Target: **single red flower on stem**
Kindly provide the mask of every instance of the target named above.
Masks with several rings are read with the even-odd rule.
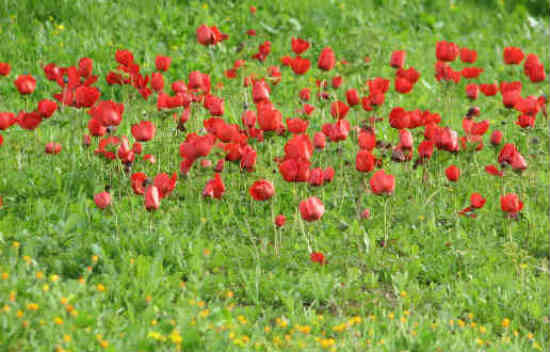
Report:
[[[250,187],[249,192],[253,199],[260,201],[264,201],[270,199],[275,193],[275,189],[272,183],[269,181],[263,179],[257,181]]]
[[[158,209],[160,205],[160,198],[161,200],[159,189],[154,185],[148,185],[145,191],[144,200],[145,209],[149,211]]]
[[[300,212],[303,219],[308,222],[318,221],[323,215],[325,211],[324,205],[320,199],[316,197],[311,197],[307,199],[300,202],[299,207]]]
[[[0,76],[5,76],[9,75],[10,71],[11,71],[11,67],[9,63],[1,62],[0,63]]]
[[[157,70],[160,71],[164,72],[168,70],[170,66],[171,62],[171,57],[158,55],[155,59],[155,65]]]
[[[275,217],[275,221],[274,221],[276,226],[280,228],[280,227],[284,226],[284,225],[286,221],[286,217],[284,215],[280,214]]]
[[[379,195],[384,194],[388,194],[388,195],[393,193],[395,189],[395,178],[393,175],[384,173],[384,170],[380,170],[375,172],[369,181],[370,186],[373,193]]]
[[[325,47],[321,52],[318,61],[318,67],[322,70],[326,71],[330,71],[335,65],[335,60],[336,62],[334,51],[329,47]]]
[[[293,51],[296,55],[300,55],[304,52],[307,51],[310,46],[309,42],[305,40],[300,38],[296,38],[292,37],[291,42],[291,46]]]
[[[131,186],[135,194],[139,195],[143,195],[145,191],[145,182],[147,179],[147,175],[142,172],[138,172],[131,175]],[[158,188],[157,191],[158,193]]]
[[[453,165],[450,165],[445,171],[446,176],[449,181],[453,182],[457,182],[459,178],[460,174],[460,170],[457,166]]]
[[[392,53],[390,60],[390,66],[394,68],[402,68],[404,64],[406,56],[406,52],[403,50],[397,50]]]
[[[336,101],[331,104],[330,111],[331,115],[335,118],[339,120],[340,119],[344,119],[347,114],[349,110],[349,106],[344,103],[344,102],[340,101]]]
[[[510,65],[519,65],[524,58],[524,54],[522,50],[520,48],[514,47],[506,47],[505,49],[504,47],[503,55],[504,63]]]
[[[109,192],[108,191],[104,191],[99,193],[94,196],[94,201],[97,207],[101,209],[104,209],[108,207],[111,203],[111,196]]]
[[[43,118],[47,118],[51,117],[58,107],[56,102],[48,99],[41,99],[43,100],[39,101],[37,110]]]
[[[477,193],[473,193],[470,198],[470,202],[472,207],[478,209],[482,208],[484,205],[486,201],[486,200],[481,194]]]
[[[462,62],[467,63],[474,63],[477,59],[477,53],[475,50],[466,48],[461,48],[460,51],[460,58]]]
[[[36,87],[36,79],[31,75],[24,74],[19,76],[18,77],[14,82],[15,85],[20,94],[25,95],[32,94]]]
[[[58,154],[61,152],[62,148],[61,144],[60,144],[56,142],[50,142],[46,144],[45,149],[46,154]]]
[[[325,256],[320,252],[312,252],[310,256],[310,260],[313,262],[319,263],[320,265],[324,265],[325,263]]]
[[[524,204],[519,198],[517,194],[513,193],[510,193],[503,196],[501,196],[500,201],[501,205],[501,209],[505,212],[511,217],[516,217],[519,211],[523,209]]]
[[[209,180],[205,186],[202,193],[203,197],[209,197],[217,199],[221,199],[223,195],[225,192],[225,186],[219,174],[220,173],[216,173],[214,178]]]
[[[149,141],[153,139],[156,133],[156,126],[150,121],[141,121],[140,123],[132,125],[131,130],[132,134],[136,140],[144,142]]]
[[[459,53],[459,48],[455,43],[451,42],[443,41],[439,41],[436,45],[436,58],[440,61],[449,62],[454,61],[457,57]]]

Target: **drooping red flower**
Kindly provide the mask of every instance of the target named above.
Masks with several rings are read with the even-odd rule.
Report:
[[[479,92],[479,86],[476,84],[467,84],[465,88],[467,97],[471,100],[474,100],[478,98]]]
[[[209,27],[203,24],[197,28],[196,33],[197,41],[202,45],[207,46],[211,45],[215,45],[220,42],[229,38],[226,34],[220,32],[216,26]]]
[[[344,119],[347,114],[349,110],[349,106],[347,105],[343,102],[338,100],[332,103],[330,108],[330,112],[333,117],[339,120],[340,119]]]
[[[394,68],[402,68],[404,64],[406,56],[406,52],[403,50],[397,50],[392,53],[390,60],[390,66]]]
[[[45,153],[48,154],[58,154],[61,152],[62,148],[61,144],[60,144],[56,142],[50,142],[46,144],[45,149]]]
[[[171,57],[158,55],[155,59],[155,65],[157,70],[163,72],[167,71],[169,68],[172,60]]]
[[[445,62],[450,62],[454,61],[457,57],[459,53],[459,48],[455,43],[451,42],[444,41],[440,41],[436,43],[436,56],[437,60]]]
[[[14,82],[15,85],[20,94],[25,95],[32,94],[36,87],[36,80],[32,75],[24,74],[19,76],[18,77]]]
[[[108,207],[111,203],[111,196],[109,192],[105,191],[99,193],[94,196],[94,201],[97,207],[101,209],[104,209]]]
[[[282,214],[280,214],[275,217],[275,221],[274,221],[276,226],[280,228],[281,227],[286,223],[286,217]]]
[[[39,111],[32,111],[34,112],[26,113],[22,112],[17,116],[18,123],[20,127],[26,130],[33,130],[37,128],[40,124],[42,121],[42,117]]]
[[[216,173],[213,179],[210,179],[205,186],[202,193],[203,197],[209,197],[217,199],[221,199],[223,195],[225,192],[225,186],[219,174],[220,173]]]
[[[275,193],[275,188],[271,182],[264,179],[256,181],[250,188],[249,192],[253,199],[260,201],[264,201],[270,199]]]
[[[148,185],[145,191],[144,202],[145,209],[149,211],[158,209],[160,205],[160,198],[161,200],[160,193],[158,187],[153,184],[154,185]]]
[[[74,90],[74,101],[75,107],[92,107],[96,103],[99,98],[101,94],[99,90],[95,87],[87,86],[80,86]]]
[[[319,149],[324,149],[326,145],[326,135],[322,132],[316,132],[314,135],[313,142],[314,148]]]
[[[310,172],[310,162],[305,159],[288,159],[279,164],[279,172],[283,177],[285,181],[290,182],[306,182],[309,180]]]
[[[17,117],[16,119],[15,114],[7,112],[0,112],[0,130],[6,130],[17,122]]]
[[[471,197],[470,198],[470,202],[472,207],[478,209],[482,208],[486,202],[486,200],[481,194],[477,193],[472,193]]]
[[[501,209],[505,212],[511,217],[513,217],[517,216],[517,213],[523,209],[524,203],[521,201],[516,193],[509,193],[505,195],[500,197]]]
[[[267,83],[263,79],[255,82],[254,82],[252,90],[252,97],[255,104],[259,103],[261,101],[269,101],[270,99],[270,89]]]
[[[9,75],[10,71],[11,71],[11,67],[9,63],[1,62],[0,63],[0,76],[5,76]]]
[[[364,149],[360,149],[357,154],[356,157],[356,170],[362,172],[369,172],[373,170],[376,163],[376,161],[374,157],[370,152],[369,150]]]
[[[336,60],[335,57],[334,51],[330,47],[326,47],[324,48],[323,48],[320,54],[318,61],[318,65],[319,69],[326,71],[330,71],[335,65]]]
[[[499,130],[494,130],[491,135],[490,138],[490,143],[495,146],[500,145],[501,142],[503,137],[503,133]]]
[[[322,252],[312,252],[310,256],[310,260],[313,262],[319,263],[321,265],[325,264],[325,258]]]
[[[177,180],[177,173],[173,173],[171,177],[165,173],[159,173],[154,179],[153,184],[158,188],[159,192],[159,196],[161,199],[165,197],[171,193],[175,188]]]
[[[488,174],[496,176],[500,176],[501,177],[503,176],[503,172],[498,169],[495,165],[487,165],[486,167],[485,165],[485,170]]]
[[[133,174],[132,175],[130,179],[131,183],[131,186],[135,194],[139,195],[143,195],[145,191],[145,182],[147,179],[147,175],[142,172],[138,172]]]
[[[475,67],[466,67],[461,70],[461,75],[466,79],[471,79],[478,78],[482,72],[484,72],[483,68]]]
[[[504,47],[503,55],[504,63],[510,65],[516,65],[520,64],[523,60],[524,59],[524,55],[523,51],[519,48],[515,47],[506,47],[505,49]]]
[[[375,172],[369,181],[370,186],[373,193],[379,195],[384,194],[388,194],[388,195],[393,193],[395,189],[395,178],[393,175],[384,173],[384,170],[379,170]]]
[[[457,182],[459,178],[460,174],[460,170],[457,166],[453,165],[450,165],[445,171],[446,176],[449,181],[453,182]]]
[[[497,94],[498,92],[498,85],[495,83],[491,84],[480,84],[479,87],[482,92],[485,96],[493,96]]]
[[[293,51],[296,55],[300,55],[304,52],[307,51],[310,46],[309,42],[305,40],[300,38],[296,38],[292,37],[291,42],[291,46]]]
[[[477,59],[477,53],[475,50],[466,48],[461,48],[460,51],[460,58],[462,62],[467,63],[474,63]]]
[[[150,121],[141,121],[140,123],[132,125],[131,130],[132,134],[136,140],[144,142],[149,141],[153,139],[156,133],[156,126]]]
[[[301,201],[299,205],[299,209],[301,214],[302,219],[308,222],[318,221],[323,215],[325,211],[324,205],[320,199],[316,197],[312,197]]]
[[[43,118],[48,118],[52,116],[53,114],[57,109],[57,103],[54,101],[46,99],[41,99],[43,100],[39,101],[37,110]]]

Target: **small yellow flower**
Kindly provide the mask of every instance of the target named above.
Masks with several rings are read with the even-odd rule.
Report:
[[[486,329],[484,326],[480,326],[479,329],[481,334],[485,334],[487,330]]]
[[[15,291],[11,291],[10,293],[9,300],[11,302],[15,302],[16,296],[16,295]]]
[[[20,242],[16,241],[15,240],[12,244],[12,247],[16,249],[18,249],[20,246]]]
[[[54,319],[54,323],[57,325],[63,325],[63,323],[64,323],[62,318],[58,317],[57,317]]]
[[[16,317],[19,318],[23,317],[24,313],[22,312],[24,311],[18,310],[16,314]]]
[[[23,260],[28,264],[30,264],[32,261],[31,257],[27,255],[25,255],[24,257],[23,255]]]
[[[49,286],[48,284],[44,284],[42,287],[42,289],[44,292],[48,292],[49,290]]]
[[[272,329],[268,326],[265,326],[264,329],[264,331],[266,334],[270,332],[271,330]]]
[[[205,3],[203,4],[202,5],[203,10],[204,9],[208,9],[208,5],[209,4]]]
[[[7,304],[3,306],[3,311],[7,313],[7,312],[11,311],[10,305],[9,307]]]
[[[39,305],[35,303],[31,303],[27,304],[27,310],[33,311],[37,311],[39,309]]]
[[[504,318],[501,323],[501,326],[504,328],[508,328],[510,324],[510,320],[508,318]]]
[[[106,340],[102,340],[100,341],[99,342],[100,346],[105,349],[109,347],[109,342]]]
[[[97,291],[100,292],[104,292],[106,289],[104,285],[102,284],[98,284],[96,287]]]
[[[50,281],[54,283],[58,281],[59,280],[59,276],[55,274],[54,274],[50,276]]]
[[[391,313],[387,313],[389,314],[387,315],[388,319],[393,320],[395,316],[393,312],[389,312]]]
[[[1,277],[3,280],[7,280],[9,278],[9,274],[7,272],[3,272],[1,276]]]
[[[205,257],[210,255],[211,253],[210,249],[206,248],[203,250],[203,254]]]
[[[72,339],[70,335],[65,334],[63,338],[64,342],[67,343],[71,342]]]
[[[226,297],[228,298],[232,298],[234,295],[235,294],[231,291],[229,291],[226,293]]]
[[[531,340],[535,337],[534,336],[530,331],[528,334],[527,332],[527,337],[530,341]]]
[[[458,325],[462,328],[465,326],[465,322],[463,320],[459,319],[457,321]]]
[[[205,310],[202,310],[199,314],[201,318],[206,318],[209,314],[209,310],[207,309],[203,309]]]
[[[44,278],[44,273],[42,271],[38,271],[36,274],[36,278],[40,280]]]
[[[92,261],[93,263],[97,263],[99,259],[100,258],[96,255],[93,255],[92,257]]]
[[[403,290],[403,291],[400,292],[400,296],[404,298],[405,297],[407,296],[407,292]]]
[[[476,343],[481,346],[482,344],[483,346],[484,341],[482,339],[478,338],[476,338]]]
[[[151,321],[151,325],[153,326],[156,326],[158,322],[156,321],[158,320],[154,319]]]

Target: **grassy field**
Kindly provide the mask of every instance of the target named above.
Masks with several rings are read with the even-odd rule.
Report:
[[[113,135],[127,137],[133,145],[131,126],[143,120],[153,121],[158,131],[152,141],[142,143],[143,153],[156,156],[154,165],[137,156],[129,173],[119,160],[110,161],[94,153],[101,138],[92,137],[89,148],[82,143],[90,118],[87,109],[63,106],[31,132],[16,125],[0,132],[0,351],[540,351],[550,349],[549,214],[550,171],[548,118],[540,111],[532,128],[517,126],[518,111],[504,108],[500,94],[470,101],[465,94],[466,84],[521,81],[523,97],[549,95],[548,79],[532,84],[521,65],[504,65],[503,49],[512,46],[537,55],[549,74],[549,13],[533,12],[542,2],[489,1],[483,4],[457,1],[280,1],[266,2],[170,1],[30,1],[0,3],[0,61],[11,64],[11,73],[0,77],[0,112],[34,111],[39,101],[61,91],[59,84],[46,79],[42,68],[51,62],[64,67],[77,65],[81,57],[91,57],[101,99],[124,103],[123,119]],[[210,75],[212,94],[225,99],[225,113],[221,118],[244,129],[240,116],[246,108],[255,111],[251,87],[243,87],[243,79],[252,74],[269,82],[271,103],[287,118],[300,116],[309,121],[309,138],[333,120],[330,111],[334,100],[346,101],[346,90],[356,88],[361,96],[369,96],[368,80],[382,76],[391,82],[383,104],[369,113],[359,105],[351,108],[346,118],[353,127],[347,139],[313,152],[311,167],[334,168],[334,180],[320,187],[284,181],[277,165],[292,134],[266,132],[264,141],[248,140],[258,157],[253,172],[242,171],[239,162],[226,161],[222,176],[226,192],[220,200],[202,197],[203,189],[215,172],[197,161],[186,176],[180,170],[180,146],[189,133],[206,134],[203,121],[212,116],[199,102],[193,103],[183,132],[174,120],[183,110],[158,110],[155,91],[146,101],[131,85],[107,85],[106,75],[117,68],[116,50],[131,50],[144,76],[154,72],[156,55],[172,57],[170,68],[164,74],[164,90],[171,95],[170,85],[197,70]],[[358,127],[376,115],[376,139],[396,145],[400,133],[387,122],[393,107],[441,114],[440,126],[448,126],[464,137],[463,119],[473,105],[481,109],[476,121],[489,121],[482,151],[462,150],[458,154],[436,149],[430,160],[415,168],[418,146],[424,138],[424,127],[410,129],[414,141],[412,161],[400,163],[391,161],[392,150],[377,147],[372,153],[382,162],[381,168],[395,177],[395,193],[385,196],[374,195],[369,182],[376,169],[364,174],[356,170]],[[476,63],[450,62],[455,71],[473,65],[484,69],[479,78],[452,83],[435,80],[436,43],[445,39],[478,51]],[[143,196],[133,194],[129,175],[140,171],[152,178],[161,173],[178,174],[176,186],[155,211],[145,211]],[[394,50],[406,50],[405,68],[414,67],[421,75],[410,94],[399,94],[394,88],[395,69],[388,64]],[[490,175],[483,169],[490,164],[498,165],[497,158],[505,143],[514,143],[528,165],[521,174],[505,167],[503,177]],[[281,65],[281,56],[292,55],[291,37],[301,37],[312,44],[302,56],[311,60],[311,68],[302,76]],[[320,220],[306,223],[300,215],[299,202],[312,196],[320,198],[326,210]],[[200,25],[216,26],[230,37],[210,48],[197,43],[196,30]],[[262,178],[273,182],[276,195],[264,202],[255,201],[248,192],[251,185]],[[501,210],[501,196],[515,192],[525,204],[516,219]],[[36,90],[30,95],[20,95],[13,82],[24,72],[37,78]],[[316,68],[320,51],[328,45],[335,51],[337,64],[328,72]],[[459,215],[476,191],[488,201],[473,217]],[[302,88],[310,88],[314,111],[309,117],[299,112],[304,106],[298,95]],[[93,200],[109,184],[112,203],[102,211]],[[266,39],[272,48],[264,63],[251,58]],[[328,100],[318,100],[316,80],[328,80]],[[449,182],[444,173],[451,164],[462,170],[458,182]],[[232,80],[224,74],[239,59],[247,60]],[[45,154],[45,144],[54,141],[63,145],[58,155]],[[215,146],[206,158],[215,164],[227,154]],[[495,147],[488,141],[493,130],[503,132],[503,142]],[[281,68],[280,84],[269,77],[269,66]],[[324,264],[311,260],[311,251],[324,253]],[[278,227],[273,223],[277,214],[286,215],[286,225]],[[339,89],[330,88],[333,77],[341,75],[343,82]],[[370,219],[359,216],[369,208]],[[253,28],[257,36],[246,35]]]

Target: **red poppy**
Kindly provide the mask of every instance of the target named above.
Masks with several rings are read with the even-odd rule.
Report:
[[[43,118],[48,118],[52,116],[53,114],[57,109],[57,103],[54,101],[46,99],[41,99],[43,100],[39,101],[37,110]]]
[[[429,160],[433,154],[433,150],[434,146],[432,141],[428,140],[424,140],[419,144],[417,149],[418,149],[419,158],[422,160]]]
[[[284,226],[284,225],[286,221],[286,217],[284,215],[280,214],[275,217],[275,221],[274,221],[276,226],[280,228],[280,227]]]
[[[0,133],[0,147],[2,145],[4,140],[2,135]],[[0,205],[1,207],[1,203]]]
[[[535,122],[536,120],[535,116],[522,114],[523,115],[518,116],[518,120],[514,123],[517,125],[523,128],[531,128],[535,126]]]
[[[84,57],[79,60],[78,68],[78,72],[81,77],[87,77],[91,76],[93,69],[93,62],[92,58]]]
[[[74,99],[75,107],[92,107],[96,102],[99,98],[101,94],[99,90],[95,87],[85,86],[80,86],[75,89],[74,95]]]
[[[257,153],[250,145],[246,145],[243,149],[242,151],[242,155],[240,164],[240,168],[246,170],[251,173],[254,169],[257,159]]]
[[[398,77],[397,77],[394,82],[395,90],[400,93],[404,94],[408,93],[412,90],[414,86],[411,82],[404,78]]]
[[[470,198],[470,202],[472,207],[478,209],[482,208],[484,205],[486,201],[486,200],[481,194],[477,193],[473,193]]]
[[[436,43],[436,56],[437,60],[445,62],[449,62],[454,61],[457,57],[459,53],[459,49],[457,45],[452,42],[440,41]]]
[[[373,193],[378,195],[383,194],[388,194],[388,195],[393,193],[395,189],[395,178],[393,175],[384,173],[384,170],[379,170],[375,172],[369,181],[370,186]]]
[[[501,177],[503,176],[503,172],[498,170],[498,168],[494,165],[487,165],[485,168],[485,170],[488,174],[496,176],[500,176]]]
[[[490,140],[491,144],[495,146],[500,145],[501,142],[503,137],[503,133],[499,130],[494,130],[491,135],[490,138]]]
[[[309,125],[309,121],[298,118],[292,118],[286,120],[288,131],[293,134],[300,134],[305,133]]]
[[[374,131],[372,128],[362,129],[358,136],[358,143],[360,148],[366,150],[372,151],[375,148],[376,144],[376,136]]]
[[[111,196],[109,192],[105,191],[100,193],[99,193],[94,196],[94,201],[97,207],[101,209],[104,209],[108,207],[111,203]]]
[[[390,113],[389,116],[389,122],[391,127],[401,130],[400,129],[408,128],[410,123],[410,118],[409,114],[406,110],[401,107],[394,107]]]
[[[50,142],[46,144],[45,149],[45,153],[48,154],[58,154],[61,152],[62,148],[61,144],[60,144],[56,142]]]
[[[398,148],[403,149],[409,150],[412,149],[413,145],[413,139],[412,135],[410,131],[406,129],[401,129],[403,130],[399,130],[399,142],[397,146]]]
[[[341,85],[343,82],[343,78],[340,76],[337,76],[333,77],[331,82],[332,86],[334,89],[338,89]]]
[[[458,136],[457,132],[453,130],[448,127],[442,128],[436,128],[434,137],[435,141],[435,144],[438,149],[445,150],[451,152],[457,152],[459,149],[458,140]]]
[[[276,131],[280,129],[283,125],[282,120],[282,115],[280,111],[267,104],[260,104],[257,108],[258,114],[257,112],[258,123],[259,127],[264,131]]]
[[[251,5],[249,9],[251,14],[255,14],[257,10],[255,6]]]
[[[498,85],[495,83],[491,84],[480,84],[479,88],[485,96],[493,96],[497,94],[498,92]]]
[[[218,173],[216,173],[213,179],[210,179],[205,186],[202,193],[203,197],[209,197],[217,199],[221,199],[221,198],[225,192],[225,186],[223,182],[223,181]]]
[[[164,87],[164,79],[162,73],[158,72],[152,72],[151,75],[150,85],[153,90],[157,92],[163,91]]]
[[[331,167],[330,166],[323,170],[323,176],[324,182],[325,182],[329,183],[333,181],[335,173],[335,170]]]
[[[337,119],[344,119],[347,114],[349,110],[349,106],[344,103],[344,102],[340,101],[336,101],[332,103],[330,108],[330,112],[333,117]]]
[[[311,115],[312,113],[315,109],[315,107],[309,104],[304,104],[303,107],[302,112],[307,115]]]
[[[362,172],[369,172],[373,170],[376,163],[376,161],[373,155],[368,150],[364,149],[360,149],[357,154],[356,157],[356,170]]]
[[[197,41],[202,45],[208,46],[209,45],[215,45],[220,42],[229,38],[226,34],[220,32],[216,26],[209,27],[203,24],[197,28],[196,33]]]
[[[224,99],[211,95],[206,97],[204,105],[208,109],[210,114],[216,116],[220,116],[224,115]]]
[[[546,72],[544,68],[544,65],[542,63],[536,65],[530,69],[528,73],[528,77],[530,78],[531,82],[536,83],[541,82],[546,80]]]
[[[18,121],[13,113],[5,112],[0,112],[0,130],[5,130],[10,127]]]
[[[9,63],[1,62],[0,63],[0,76],[5,76],[9,75],[10,71],[11,71],[11,67]]]
[[[152,122],[148,121],[141,121],[140,123],[132,125],[131,130],[132,134],[137,141],[141,141],[145,142],[153,139],[156,133],[156,127]]]
[[[466,48],[461,48],[460,51],[460,58],[462,62],[467,63],[474,63],[477,59],[477,53],[475,50]]]
[[[312,252],[310,256],[310,260],[313,262],[319,263],[321,265],[325,264],[325,259],[324,255],[320,252]]]
[[[91,118],[88,122],[88,126],[87,126],[89,131],[92,136],[96,136],[100,137],[105,135],[107,131],[107,129],[99,120],[95,118]]]
[[[460,170],[457,166],[453,165],[450,165],[445,171],[446,176],[449,181],[453,182],[457,182],[459,178],[460,174]]]
[[[165,197],[171,193],[175,188],[177,180],[177,173],[173,173],[171,177],[165,173],[159,173],[154,179],[153,184],[158,188],[159,192],[159,196],[161,199]]]
[[[393,52],[390,59],[390,66],[394,68],[402,68],[404,64],[406,56],[406,52],[403,50],[399,50]]]
[[[345,119],[339,119],[338,121],[332,124],[328,123],[322,125],[322,132],[329,137],[332,142],[337,142],[345,140],[348,136],[351,129],[351,126],[349,121]]]
[[[264,179],[256,181],[250,188],[249,192],[253,199],[260,201],[264,201],[270,199],[275,193],[275,188],[271,182]]]
[[[252,96],[254,103],[258,103],[261,101],[269,101],[270,97],[270,89],[267,83],[263,79],[255,82],[254,82],[252,90]]]
[[[171,57],[158,55],[155,59],[155,65],[157,70],[160,71],[164,72],[168,70],[170,66],[171,62]]]
[[[306,101],[310,100],[311,94],[311,90],[308,88],[302,88],[304,89],[300,90],[299,95],[300,99]]]
[[[315,168],[311,170],[310,171],[310,176],[308,182],[310,185],[315,186],[322,186],[324,182],[324,177],[323,170],[320,168]]]
[[[36,86],[36,80],[32,75],[28,75],[24,74],[19,76],[18,77],[14,82],[15,85],[20,94],[25,95],[30,94],[35,90]]]
[[[309,180],[310,170],[310,162],[305,159],[288,159],[279,164],[279,172],[283,177],[285,181],[290,182],[305,182]]]
[[[127,50],[117,50],[115,53],[115,60],[122,65],[127,66],[129,66],[134,63],[134,60],[133,53]]]
[[[161,200],[159,189],[154,185],[148,185],[144,192],[145,193],[144,200],[145,209],[149,211],[158,209],[160,205],[160,198]]]
[[[335,65],[335,55],[333,50],[329,47],[324,47],[326,48],[323,48],[320,54],[318,61],[318,66],[321,70],[330,71]]]
[[[467,97],[471,100],[476,100],[479,94],[479,86],[476,84],[467,84],[465,88]]]
[[[346,99],[349,106],[354,106],[359,104],[360,103],[360,99],[358,93],[356,89],[353,88],[346,91]]]
[[[521,91],[519,90],[509,90],[511,91],[507,91],[501,92],[503,105],[507,108],[513,108],[521,99]]]
[[[130,179],[131,181],[131,186],[135,194],[139,195],[143,195],[145,191],[145,182],[147,179],[147,175],[142,172],[138,172],[133,174],[132,175]]]
[[[265,60],[271,51],[271,43],[270,41],[266,41],[259,45],[258,53],[257,53],[252,56],[253,58],[258,60],[261,62],[265,61]]]
[[[314,148],[319,149],[324,149],[326,145],[326,135],[322,132],[316,132],[314,135],[313,142]]]
[[[246,31],[246,34],[249,36],[256,36],[257,34],[256,30],[252,29],[250,29]]]
[[[256,123],[257,117],[255,112],[251,110],[245,110],[241,116],[241,119],[244,126],[248,128],[253,128]]]
[[[121,103],[116,103],[112,101],[100,101],[99,103],[91,108],[88,113],[93,117],[91,118],[97,119],[104,126],[117,126],[121,123],[122,119],[122,115],[124,111],[124,105]]]
[[[37,128],[40,124],[42,122],[42,118],[41,114],[37,111],[32,111],[34,112],[26,113],[22,112],[17,116],[18,123],[20,127],[26,130],[33,130]]]
[[[505,64],[512,65],[519,65],[524,58],[524,54],[523,51],[519,48],[515,47],[505,47],[503,53],[503,57]]]
[[[292,37],[291,42],[291,46],[293,51],[296,55],[300,55],[304,52],[307,51],[310,46],[309,42],[300,38],[295,39],[297,38]]]
[[[482,68],[476,67],[466,67],[461,70],[461,74],[464,78],[469,79],[471,79],[478,78],[480,74],[484,71]]]
[[[389,80],[379,77],[376,78],[372,80],[368,80],[367,83],[368,84],[370,93],[377,91],[384,93],[385,93],[389,90],[390,82]]]
[[[500,201],[501,205],[501,209],[505,212],[511,217],[513,217],[517,216],[517,213],[522,210],[524,205],[522,201],[520,200],[519,199],[518,195],[514,193],[510,193],[503,196],[501,196]]]
[[[320,199],[316,197],[312,197],[301,201],[299,205],[299,209],[301,214],[302,219],[308,222],[312,222],[320,219],[323,215],[325,211],[324,205]]]
[[[371,215],[370,209],[367,208],[363,210],[360,215],[361,219],[369,219]]]

